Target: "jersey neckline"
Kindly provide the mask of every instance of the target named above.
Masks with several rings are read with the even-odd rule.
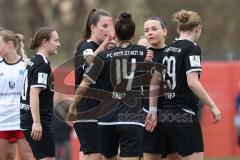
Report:
[[[87,43],[92,43],[98,46],[101,46],[99,44],[94,41],[93,41],[90,39],[86,40]]]
[[[188,41],[194,44],[195,45],[196,45],[198,44],[190,40],[186,39],[175,39],[175,42],[180,41]]]
[[[2,59],[5,64],[9,65],[13,65],[18,64],[21,60],[22,62],[22,56],[17,62],[13,63],[8,63],[4,58]]]
[[[42,57],[44,59],[45,63],[49,63],[49,62],[45,55],[39,52],[37,52],[36,55],[38,55]]]

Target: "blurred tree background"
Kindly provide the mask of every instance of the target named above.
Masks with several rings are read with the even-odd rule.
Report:
[[[240,12],[239,8],[240,4],[240,0],[211,0],[207,1],[199,0],[0,0],[0,27],[6,28],[22,34],[25,36],[26,51],[29,57],[31,57],[32,53],[28,48],[30,40],[37,28],[44,26],[50,26],[56,29],[60,33],[61,47],[58,56],[53,57],[52,61],[55,66],[61,64],[67,59],[73,56],[76,46],[80,39],[85,20],[89,10],[92,8],[100,8],[109,11],[115,19],[118,12],[124,10],[132,12],[137,28],[134,42],[137,42],[138,38],[143,34],[143,22],[150,16],[162,16],[167,21],[168,27],[168,36],[167,41],[170,42],[177,36],[176,28],[176,24],[171,21],[172,14],[182,9],[193,10],[199,12],[203,19],[203,33],[199,43],[202,49],[203,57],[204,60],[229,60],[240,59],[240,48],[238,39],[240,36],[240,19],[238,16]]]

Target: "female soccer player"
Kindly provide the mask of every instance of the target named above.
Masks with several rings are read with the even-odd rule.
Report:
[[[161,57],[163,52],[166,47],[165,40],[165,38],[167,34],[166,22],[160,17],[150,17],[145,21],[144,25],[144,29],[145,37],[149,45],[147,50],[151,50],[153,53],[153,57],[152,61],[155,63],[159,62],[159,60]],[[161,157],[159,148],[160,148],[159,143],[157,140],[158,138],[161,134],[159,130],[159,126],[158,124],[156,128],[153,132],[149,132],[145,130],[144,135],[144,159],[149,160],[154,159],[158,159]],[[145,111],[149,111],[149,102],[148,104],[149,99],[144,99],[142,102]],[[181,157],[179,157],[176,153],[174,154],[170,154],[168,155],[168,159],[172,159],[176,160]],[[161,109],[161,104],[164,98],[160,97],[158,99],[158,109],[162,110]]]
[[[50,73],[52,73],[50,63],[47,57],[57,54],[57,50],[60,46],[59,38],[58,34],[54,29],[47,27],[42,27],[37,30],[31,42],[30,47],[31,50],[38,50],[34,57],[30,60],[29,64],[25,73],[24,82],[24,88],[22,92],[21,99],[21,111],[20,109],[21,117],[21,128],[24,129],[24,134],[26,138],[32,149],[35,159],[51,160],[55,158],[55,147],[53,139],[53,134],[51,125],[53,110],[53,99],[54,91],[50,87],[53,82],[53,78]]]
[[[30,146],[28,144],[20,127],[20,108],[19,110],[21,92],[23,88],[23,78],[24,72],[26,68],[26,57],[24,53],[23,37],[22,35],[13,33],[12,31],[2,29],[0,32],[0,85],[0,149],[2,153],[0,156],[0,160],[4,160],[6,159],[11,160],[15,160],[17,155],[17,147],[19,152],[21,159],[32,160],[34,159]]]
[[[165,117],[160,120],[159,126],[161,135],[158,140],[160,146],[161,154],[177,152],[181,155],[184,160],[204,160],[204,154],[202,134],[200,124],[197,117],[198,107],[197,109],[198,98],[200,98],[205,104],[209,106],[211,111],[213,114],[215,123],[221,120],[221,113],[202,85],[199,80],[200,74],[202,70],[201,63],[201,52],[200,48],[196,43],[199,39],[201,34],[202,20],[198,13],[191,11],[182,10],[174,14],[174,19],[178,25],[177,29],[179,34],[179,38],[165,49],[163,53],[163,57],[159,61],[167,66],[167,72],[163,78],[167,81],[172,91],[164,95],[164,99],[162,106],[161,115]],[[146,130],[152,131],[156,127],[157,121],[157,117],[156,112],[149,112],[146,122]],[[157,99],[153,97],[150,97],[150,107],[157,107]],[[154,88],[157,86],[153,86],[150,88]]]
[[[75,86],[77,87],[81,82],[86,68],[88,67],[92,60],[92,57],[96,56],[99,52],[105,50],[111,42],[113,37],[112,32],[110,36],[110,29],[109,29],[112,25],[111,21],[112,19],[110,14],[106,11],[99,9],[93,9],[89,12],[85,27],[82,37],[83,41],[78,45],[75,55]],[[99,154],[98,143],[97,133],[98,129],[97,120],[95,119],[89,119],[85,120],[77,121],[74,124],[74,128],[78,136],[81,145],[80,150],[84,153],[86,160],[97,160],[101,159],[101,155]],[[99,104],[98,100],[88,98],[84,98],[77,104],[77,111],[82,112],[90,110],[94,108]],[[81,61],[82,55],[86,61],[85,65],[81,65]],[[91,85],[92,88],[98,88],[99,83],[95,85]]]
[[[146,48],[142,46],[131,44],[131,39],[134,35],[135,31],[135,24],[130,13],[124,12],[120,12],[115,23],[115,29],[117,46],[109,50],[99,53],[94,59],[93,63],[87,72],[85,72],[83,80],[79,86],[73,98],[73,102],[69,110],[68,119],[70,120],[74,118],[74,110],[78,101],[82,99],[82,95],[84,95],[91,83],[101,84],[98,89],[104,90],[107,93],[112,93],[108,100],[113,100],[112,107],[113,105],[113,110],[99,118],[98,122],[99,142],[100,153],[104,156],[105,159],[116,159],[118,153],[118,149],[120,146],[120,155],[121,159],[139,159],[143,153],[143,124],[138,121],[139,111],[138,107],[129,108],[128,103],[126,102],[135,101],[134,97],[127,95],[132,88],[133,79],[135,74],[136,64],[138,62],[144,62],[147,52]],[[105,108],[109,103],[102,102],[105,104],[101,107]],[[101,112],[106,111],[102,108]]]

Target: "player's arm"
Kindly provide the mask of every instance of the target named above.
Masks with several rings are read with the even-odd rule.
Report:
[[[202,85],[199,80],[199,75],[202,70],[201,63],[201,52],[200,48],[196,45],[193,45],[189,50],[188,54],[185,55],[185,66],[186,70],[187,82],[189,87],[192,91],[198,98],[202,100],[202,102],[209,106],[212,113],[213,113],[215,121],[214,121],[215,123],[221,120],[221,114],[214,102],[208,94]]]
[[[42,135],[42,131],[40,115],[39,106],[39,95],[41,91],[41,88],[31,88],[30,91],[30,108],[33,120],[33,124],[31,136],[32,136],[33,140],[40,140]]]
[[[33,120],[32,130],[31,135],[34,140],[40,140],[42,136],[42,130],[40,112],[40,104],[39,95],[42,90],[46,89],[48,84],[48,80],[50,72],[48,64],[44,64],[35,69],[31,78],[30,95],[30,108]]]
[[[151,80],[150,86],[149,101],[149,110],[152,111],[157,111],[158,97],[160,81],[160,73],[156,71],[155,72]]]
[[[157,111],[158,99],[160,80],[160,73],[156,71],[154,71],[154,73],[150,83],[149,98],[149,112],[146,119],[145,124],[146,130],[152,132],[155,128],[157,124]]]
[[[84,74],[84,77],[80,84],[77,88],[73,97],[73,101],[69,109],[67,118],[68,124],[72,126],[72,120],[73,122],[75,115],[76,117],[76,109],[77,105],[79,102],[83,97],[87,91],[91,83],[94,84],[95,84],[98,77],[101,72],[104,65],[104,62],[97,56],[94,60],[86,70]]]
[[[39,95],[41,91],[41,88],[31,88],[30,91],[30,107],[32,115],[33,121],[34,122],[40,123],[40,119],[39,106]]]
[[[202,102],[206,104],[210,109],[214,116],[215,121],[214,121],[215,123],[221,120],[221,114],[218,108],[212,99],[208,94],[202,85],[198,78],[198,76],[199,76],[197,72],[192,72],[188,74],[187,75],[187,82],[189,87],[192,91],[198,98],[202,100]]]
[[[76,110],[77,105],[81,100],[84,96],[87,91],[89,86],[90,86],[91,82],[90,80],[89,80],[85,77],[84,77],[80,84],[77,88],[75,92],[73,97],[73,101],[71,105],[69,106],[69,110],[67,116],[67,124],[71,126],[72,128],[73,126],[73,121],[74,121],[77,114],[77,108]]]
[[[77,88],[73,97],[73,101],[71,105],[70,104],[69,112],[73,114],[76,113],[76,107],[79,102],[82,99],[91,83],[90,79],[89,81],[86,77],[84,77],[80,84]]]

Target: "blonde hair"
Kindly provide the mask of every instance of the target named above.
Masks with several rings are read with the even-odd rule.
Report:
[[[24,50],[24,44],[23,42],[24,36],[20,34],[16,34],[13,32],[9,30],[4,30],[4,29],[0,31],[0,36],[2,36],[4,41],[5,42],[12,41],[14,45],[14,46],[16,49],[17,54],[22,57],[25,63],[27,63],[27,57]]]
[[[176,21],[178,25],[177,30],[179,31],[177,32],[182,31],[191,31],[197,26],[202,24],[202,20],[200,16],[197,12],[184,10],[182,10],[173,14],[173,21]]]

